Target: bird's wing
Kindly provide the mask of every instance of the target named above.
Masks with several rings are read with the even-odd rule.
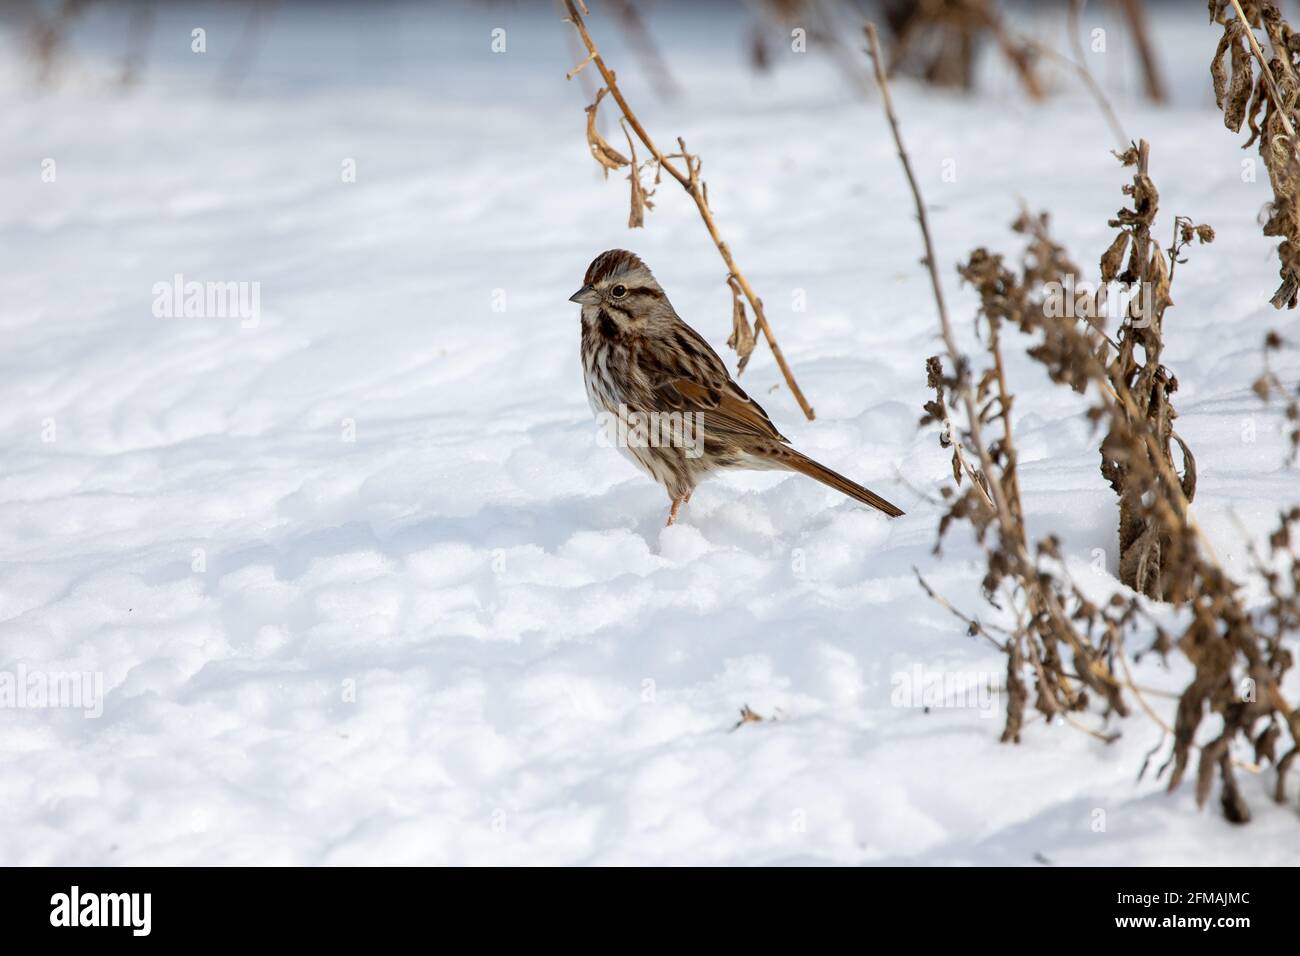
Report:
[[[679,319],[667,334],[650,338],[643,355],[639,356],[641,367],[664,410],[697,412],[703,414],[706,432],[789,442],[775,427],[766,412],[732,380],[721,359],[701,336]]]

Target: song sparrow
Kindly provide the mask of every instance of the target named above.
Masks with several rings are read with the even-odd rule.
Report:
[[[667,525],[671,525],[699,482],[711,472],[723,468],[790,470],[805,474],[894,518],[904,513],[885,499],[793,449],[774,426],[765,411],[733,381],[720,358],[704,339],[679,317],[647,267],[636,255],[624,250],[606,250],[588,267],[582,288],[569,299],[581,305],[581,354],[588,398],[598,417],[615,417],[624,424],[634,419],[633,440],[619,440],[619,447],[668,492],[671,502]],[[670,431],[673,441],[653,441]]]

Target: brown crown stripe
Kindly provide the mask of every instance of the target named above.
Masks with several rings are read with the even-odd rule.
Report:
[[[626,250],[616,249],[606,251],[593,260],[587,271],[583,282],[588,285],[593,285],[601,281],[639,268],[648,270],[640,259],[634,254]]]

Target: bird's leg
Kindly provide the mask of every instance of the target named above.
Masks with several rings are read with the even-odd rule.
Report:
[[[689,494],[675,499],[673,499],[666,526],[672,526],[675,522],[682,504],[689,499]]]

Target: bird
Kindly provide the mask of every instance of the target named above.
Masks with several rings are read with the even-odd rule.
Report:
[[[673,525],[698,484],[713,472],[724,469],[786,470],[806,475],[893,518],[905,513],[886,499],[794,449],[762,408],[733,380],[724,363],[704,338],[680,318],[648,267],[635,253],[613,248],[598,255],[587,268],[581,288],[569,298],[581,306],[581,358],[587,395],[593,411],[617,440],[618,447],[667,492],[671,505],[666,525]]]

